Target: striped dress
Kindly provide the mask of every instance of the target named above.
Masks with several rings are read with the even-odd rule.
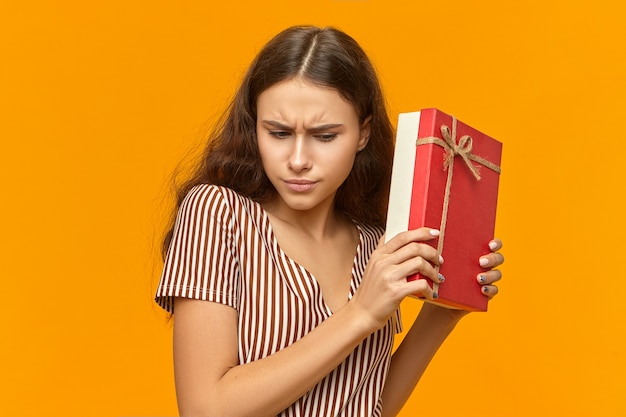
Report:
[[[168,311],[174,312],[174,297],[184,297],[221,303],[236,309],[238,313],[238,356],[240,365],[268,356],[292,344],[307,334],[332,314],[322,297],[320,286],[310,272],[285,255],[277,243],[267,214],[259,204],[227,188],[203,184],[192,189],[181,204],[156,297],[158,304]],[[287,417],[302,416],[380,416],[382,406],[381,395],[389,365],[394,336],[401,328],[398,310],[385,326],[368,337],[334,370],[302,397],[278,415]],[[380,229],[357,225],[360,239],[352,270],[350,297],[354,294],[360,283],[366,264],[382,233]]]

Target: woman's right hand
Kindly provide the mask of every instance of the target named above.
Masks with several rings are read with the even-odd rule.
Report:
[[[413,294],[429,299],[437,298],[426,278],[438,283],[443,282],[444,278],[436,272],[435,266],[440,265],[443,261],[433,246],[425,243],[438,237],[440,232],[436,229],[424,227],[418,229],[402,232],[385,243],[385,236],[382,237],[376,249],[372,254],[366,267],[362,281],[351,302],[354,306],[359,307],[368,314],[373,331],[383,326],[399,306],[400,302],[408,295]],[[425,279],[407,281],[407,277],[417,273],[421,274]]]

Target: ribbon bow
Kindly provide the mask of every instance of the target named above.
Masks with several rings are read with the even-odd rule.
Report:
[[[436,144],[445,148],[444,170],[447,170],[453,163],[454,158],[457,154],[465,161],[466,165],[476,180],[480,180],[480,167],[472,163],[472,160],[500,174],[500,167],[483,158],[472,154],[473,140],[470,135],[464,135],[456,141],[457,122],[456,118],[452,115],[452,131],[446,124],[442,125],[440,129],[443,139],[436,137],[429,137],[417,139],[416,145],[425,144]]]

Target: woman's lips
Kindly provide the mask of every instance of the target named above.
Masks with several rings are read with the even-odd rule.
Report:
[[[306,192],[311,190],[317,185],[316,181],[305,180],[297,179],[287,180],[284,181],[287,188],[295,192]]]

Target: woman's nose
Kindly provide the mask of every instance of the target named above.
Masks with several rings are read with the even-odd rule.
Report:
[[[293,170],[297,172],[310,168],[311,160],[309,150],[305,138],[298,136],[294,141],[291,150],[289,158],[289,167]]]

